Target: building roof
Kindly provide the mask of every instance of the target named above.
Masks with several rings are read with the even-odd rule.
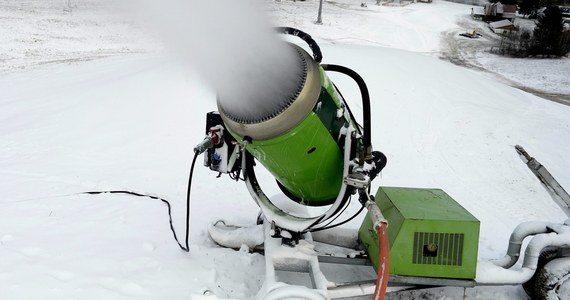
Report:
[[[514,27],[514,25],[511,21],[504,19],[506,20],[502,20],[494,22],[489,23],[489,25],[490,27],[495,29],[506,28]]]

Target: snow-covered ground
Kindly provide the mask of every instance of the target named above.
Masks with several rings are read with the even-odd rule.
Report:
[[[200,299],[207,290],[219,297],[252,298],[264,280],[263,256],[220,248],[210,240],[205,230],[211,221],[221,217],[237,224],[254,224],[258,211],[243,186],[197,166],[194,177],[189,255],[179,249],[170,232],[165,204],[153,199],[114,195],[81,195],[84,191],[123,189],[162,196],[172,202],[175,227],[183,236],[186,184],[193,146],[203,138],[205,113],[216,109],[214,93],[193,73],[168,55],[131,20],[117,18],[114,1],[72,1],[72,13],[64,12],[68,1],[4,1],[0,6],[0,164],[0,299]],[[463,68],[437,58],[447,49],[441,37],[462,28],[456,22],[469,12],[469,6],[439,1],[402,7],[362,7],[354,1],[325,2],[322,25],[315,25],[317,2],[265,1],[275,24],[301,28],[321,41],[325,62],[346,65],[360,73],[367,80],[373,100],[373,144],[388,155],[389,164],[374,185],[442,188],[481,220],[480,260],[503,256],[510,232],[520,222],[530,220],[564,221],[565,217],[513,150],[519,143],[542,162],[565,187],[570,187],[570,176],[566,171],[570,165],[570,108],[512,88],[479,71]],[[403,298],[454,299],[527,299],[520,286],[466,289],[451,288],[404,294]],[[357,88],[341,76],[332,76],[356,111],[360,111]],[[357,228],[359,219],[347,226]],[[355,203],[348,212],[359,209]]]
[[[379,6],[375,5],[376,1],[367,1],[367,7],[360,7],[360,1],[324,1],[322,17],[323,25],[316,25],[318,1],[286,1],[272,2],[270,10],[277,24],[287,24],[298,27],[327,42],[383,46],[427,54],[449,60],[457,64],[489,72],[486,76],[513,86],[523,88],[554,100],[570,102],[570,58],[552,59],[522,59],[503,57],[490,53],[491,49],[498,46],[500,37],[492,32],[484,22],[473,20],[470,15],[473,5],[462,4],[443,1],[435,1],[429,4],[423,3],[411,4],[403,7]],[[469,32],[476,30],[484,36],[473,40],[459,36],[460,33]],[[533,20],[519,19],[514,23],[524,28],[531,28]]]
[[[0,22],[1,26],[0,43],[0,72],[11,71],[48,63],[63,63],[89,60],[104,57],[131,53],[146,52],[153,48],[155,44],[151,38],[140,30],[134,21],[134,17],[124,11],[120,1],[109,0],[93,1],[82,0],[64,1],[31,1],[3,0],[0,4]]]

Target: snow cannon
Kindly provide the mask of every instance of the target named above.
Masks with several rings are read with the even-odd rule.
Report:
[[[519,225],[511,235],[506,256],[498,260],[477,261],[480,222],[443,190],[428,188],[379,187],[374,197],[370,194],[371,183],[386,165],[386,157],[380,152],[371,150],[370,99],[366,85],[357,73],[344,66],[321,64],[322,57],[319,47],[308,34],[293,28],[279,28],[280,32],[301,38],[309,47],[312,55],[301,46],[285,43],[293,58],[278,82],[270,92],[257,93],[261,98],[235,105],[220,96],[217,101],[218,111],[207,113],[205,139],[196,147],[193,165],[198,155],[205,152],[204,165],[237,181],[243,180],[251,196],[260,209],[256,224],[251,226],[228,225],[224,220],[213,222],[208,229],[209,235],[217,244],[229,248],[262,252],[265,257],[266,278],[255,299],[337,299],[373,295],[372,299],[384,299],[390,282],[391,291],[441,286],[472,287],[478,285],[503,285],[522,284],[533,299],[555,299],[543,296],[558,293],[558,286],[568,281],[570,266],[570,223],[529,222]],[[355,117],[344,98],[326,72],[339,72],[352,78],[358,85],[362,102],[362,126]],[[570,197],[542,166],[520,147],[516,150],[549,191],[556,192],[557,202],[570,217]],[[321,263],[341,264],[345,267],[372,266],[376,273],[374,279],[355,280],[354,276],[360,272],[350,272],[350,281],[332,283],[319,268]],[[255,175],[256,162],[265,167],[276,181],[282,195],[267,197]],[[359,229],[339,228],[359,214],[365,207],[368,212]],[[525,251],[522,267],[513,269],[522,254],[523,239],[533,236]],[[349,214],[352,195],[357,195],[360,207],[357,212]],[[266,98],[270,106],[259,107],[250,103],[265,103]],[[283,198],[291,200],[283,206]]]
[[[322,55],[316,42],[307,34],[293,28],[279,28],[282,33],[298,36],[305,41],[313,52],[312,56],[300,46],[290,43],[286,43],[295,60],[293,66],[287,70],[291,75],[285,84],[277,87],[272,99],[268,99],[273,105],[271,109],[237,106],[218,98],[217,104],[219,112],[208,113],[206,128],[208,147],[196,147],[198,152],[207,151],[205,165],[216,171],[229,174],[236,179],[242,171],[251,193],[265,215],[278,227],[298,234],[304,232],[337,215],[347,203],[348,198],[359,188],[375,177],[387,161],[382,153],[372,151],[370,139],[369,97],[365,83],[357,73],[345,67],[333,65],[320,65]],[[285,212],[276,206],[259,188],[253,169],[254,160],[258,161],[272,174],[281,190],[289,199],[306,206],[330,206],[329,210],[319,216],[297,217]],[[340,93],[325,72],[334,71],[346,74],[354,79],[361,89],[365,115],[362,127],[358,124]],[[222,137],[214,147],[211,141],[216,132],[223,132]],[[238,149],[244,149],[242,163],[237,163],[243,152]],[[359,174],[355,177],[350,173]]]
[[[339,139],[350,124],[350,120],[343,112],[343,105],[339,95],[322,68],[307,52],[297,45],[290,44],[296,60],[291,80],[293,84],[292,89],[286,93],[278,93],[281,97],[271,100],[275,102],[275,109],[271,111],[252,113],[240,113],[218,100],[219,112],[227,131],[240,143],[247,141],[247,151],[272,174],[285,194],[295,201],[306,205],[319,206],[332,204],[341,190],[343,166],[342,146],[338,144]],[[250,110],[256,111],[254,106]]]
[[[284,81],[273,87],[270,94],[263,92],[252,94],[267,98],[245,101],[239,105],[218,96],[218,111],[208,113],[206,120],[206,138],[194,149],[196,154],[205,152],[204,164],[212,170],[229,176],[236,180],[243,179],[250,194],[261,210],[258,222],[266,228],[266,237],[262,238],[266,255],[271,249],[267,239],[277,239],[283,245],[295,246],[308,238],[310,233],[336,227],[355,217],[361,210],[342,221],[338,220],[349,204],[352,195],[357,194],[362,205],[372,211],[372,223],[375,228],[386,223],[368,191],[371,182],[386,165],[386,157],[380,152],[372,150],[370,139],[370,103],[368,91],[363,79],[354,71],[343,66],[321,64],[322,56],[318,44],[307,34],[294,28],[278,28],[280,32],[301,38],[312,51],[312,55],[301,46],[288,42],[284,42],[292,58],[290,67],[282,71],[287,72]],[[257,180],[254,168],[257,160],[274,178],[283,195],[304,207],[320,207],[316,214],[293,212],[277,206],[273,198],[266,196]],[[344,98],[328,76],[326,72],[337,72],[347,75],[357,83],[361,93],[363,113],[362,126],[357,121]],[[221,220],[209,229],[210,235],[218,244],[233,248],[242,248],[244,241],[228,241],[228,235],[220,232],[229,229]],[[269,109],[250,103],[272,103]],[[282,264],[273,260],[267,264],[291,265],[291,261]],[[260,245],[244,243],[252,249]],[[387,261],[387,252],[383,251],[383,262]]]

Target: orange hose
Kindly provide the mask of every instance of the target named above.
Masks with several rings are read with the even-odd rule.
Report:
[[[384,300],[387,288],[389,273],[389,240],[387,232],[387,224],[384,222],[382,222],[375,226],[378,237],[379,245],[379,257],[377,274],[377,278],[375,290],[373,297],[373,300]]]

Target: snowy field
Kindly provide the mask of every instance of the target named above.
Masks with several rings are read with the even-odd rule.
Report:
[[[67,1],[7,1],[0,4],[0,299],[202,299],[205,292],[221,298],[253,298],[264,280],[264,264],[262,255],[219,248],[209,239],[206,230],[209,223],[221,217],[235,224],[253,224],[258,212],[243,184],[219,177],[198,165],[194,175],[190,243],[190,253],[180,251],[169,230],[166,206],[158,200],[118,195],[84,195],[80,192],[103,190],[130,190],[159,196],[172,201],[174,223],[179,236],[183,236],[186,187],[193,147],[202,140],[206,113],[216,109],[214,92],[193,72],[159,49],[164,47],[152,38],[114,0],[71,1],[71,13]],[[265,1],[273,24],[297,27],[315,36],[322,45],[325,63],[343,64],[359,72],[369,85],[372,101],[374,147],[386,153],[389,163],[374,185],[442,188],[481,221],[479,260],[503,256],[511,230],[521,222],[531,220],[563,221],[565,217],[515,152],[514,145],[521,144],[550,170],[563,186],[570,189],[570,107],[540,98],[497,81],[495,75],[440,60],[448,50],[445,35],[462,31],[461,22],[471,10],[468,5],[436,1],[431,4],[414,4],[403,7],[360,7],[360,1],[325,2],[323,25],[315,25],[317,2]],[[389,296],[393,299],[528,299],[520,286],[467,289],[447,288]],[[332,76],[357,113],[360,109],[357,87],[342,77]],[[568,94],[567,84],[561,83],[549,92]],[[569,77],[549,73],[543,76],[560,76],[563,83]],[[358,227],[361,218],[346,226]],[[569,63],[567,57],[556,62],[561,65]],[[344,276],[357,276],[343,269]],[[358,210],[356,202],[349,212]]]
[[[318,1],[298,1],[293,4],[289,1],[282,1],[273,3],[270,10],[276,22],[303,28],[314,36],[332,44],[343,43],[379,46],[406,50],[443,58],[457,64],[480,70],[486,70],[486,76],[516,87],[520,87],[555,100],[570,103],[570,58],[554,59],[522,59],[501,57],[490,53],[491,48],[499,46],[500,37],[490,31],[486,23],[473,20],[470,15],[473,5],[461,4],[443,1],[435,1],[429,4],[418,3],[400,7],[377,6],[375,1],[368,1],[367,7],[361,7],[359,1],[337,1],[325,2],[322,15],[323,25],[314,24],[317,17]],[[484,36],[474,40],[458,36],[460,33],[469,32],[476,30]],[[532,27],[532,20],[516,19],[515,24],[524,28]]]

